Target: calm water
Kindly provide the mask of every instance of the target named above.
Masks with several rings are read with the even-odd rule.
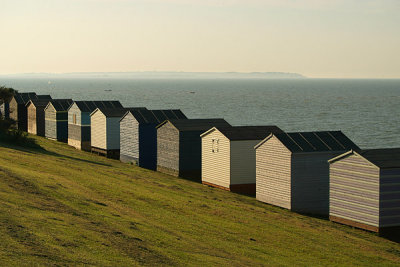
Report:
[[[363,148],[400,147],[400,80],[331,80],[325,79],[281,80],[196,80],[181,79],[167,80],[96,78],[79,79],[19,78],[0,78],[0,84],[12,87],[22,92],[34,91],[40,94],[50,94],[55,98],[71,98],[75,100],[120,100],[125,107],[144,106],[151,109],[159,109],[180,108],[189,118],[224,118],[233,125],[277,125],[285,131],[341,130]]]

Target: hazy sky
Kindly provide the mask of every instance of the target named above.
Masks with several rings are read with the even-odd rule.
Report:
[[[43,72],[159,71],[198,71],[215,72],[236,71],[247,72],[260,71],[294,72],[313,77],[400,78],[400,0],[0,0],[0,73]]]

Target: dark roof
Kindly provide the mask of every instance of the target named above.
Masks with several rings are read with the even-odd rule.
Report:
[[[107,117],[121,117],[129,111],[142,110],[148,110],[144,107],[138,107],[120,108],[107,108],[99,107],[98,109]]]
[[[36,107],[40,107],[45,108],[51,100],[52,99],[31,99],[26,105],[28,106],[29,103],[31,103]]]
[[[374,164],[380,168],[400,168],[400,148],[389,148],[385,149],[370,149],[362,150],[359,154],[366,158],[366,159]]]
[[[121,103],[118,101],[74,101],[74,102],[82,112],[92,112],[97,108],[121,108],[123,107]]]
[[[49,95],[38,95],[34,92],[30,92],[26,93],[16,93],[14,96],[15,99],[18,104],[22,104],[26,105],[26,103],[33,99],[51,99],[51,96]]]
[[[223,133],[229,140],[261,140],[265,138],[272,133],[276,134],[279,133],[283,133],[283,132],[279,127],[275,126],[236,126],[232,127],[216,127],[219,131]]]
[[[174,110],[148,110],[138,109],[136,110],[132,110],[128,111],[125,115],[128,113],[132,114],[139,123],[154,124],[158,124],[166,120],[173,119],[187,119],[187,118],[182,111],[178,109]]]
[[[220,119],[175,119],[166,121],[156,127],[160,127],[168,121],[173,125],[180,131],[199,131],[203,132],[213,127],[227,127],[231,126],[230,124],[223,119],[218,118]]]
[[[52,104],[56,111],[67,111],[70,106],[73,102],[73,100],[71,99],[54,99],[49,102]]]
[[[355,144],[346,136],[340,131],[322,131],[318,132],[304,132],[284,133],[274,134],[291,152],[316,152],[333,151],[360,150],[358,146]]]

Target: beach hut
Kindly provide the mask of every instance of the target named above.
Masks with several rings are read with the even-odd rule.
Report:
[[[74,101],[68,110],[68,144],[78,149],[89,151],[91,150],[91,123],[90,114],[97,108],[122,108],[121,102],[117,101]]]
[[[383,233],[396,229],[400,229],[400,148],[393,148],[389,149],[374,149],[364,150],[360,152],[350,151],[329,160],[330,168],[330,209],[329,214],[330,220],[340,223],[376,232]]]
[[[202,183],[208,185],[234,192],[255,195],[256,189],[256,153],[254,146],[266,137],[272,133],[282,133],[282,130],[276,126],[237,126],[235,127],[214,127],[201,135],[202,145],[202,170],[201,175],[202,179]]]
[[[68,138],[68,109],[74,100],[71,99],[56,99],[50,101],[47,105],[45,109],[45,136],[50,139],[55,140],[62,142],[67,142]]]
[[[325,131],[321,132],[303,132],[272,134],[255,146],[256,152],[256,198],[260,201],[285,208],[302,213],[317,214],[325,216],[329,216],[329,167],[328,160],[345,152],[352,149],[356,150],[360,149],[353,142],[340,131]]]
[[[91,114],[91,151],[100,155],[103,155],[109,158],[120,159],[120,120],[128,110],[147,110],[143,107],[133,108],[111,108],[113,109],[99,107],[94,110]]]
[[[199,180],[201,179],[201,139],[200,135],[212,127],[227,127],[231,125],[223,119],[189,119],[185,120],[167,120],[157,126],[157,171],[158,171],[177,176]]]
[[[51,95],[37,95],[37,94],[33,92],[28,92],[30,93],[16,93],[12,98],[9,103],[9,117],[14,120],[17,121],[16,127],[21,130],[26,131],[27,131],[27,109],[26,104],[32,99],[44,99],[48,100],[51,99]]]
[[[27,130],[29,133],[34,134],[40,136],[45,136],[45,117],[44,110],[50,101],[52,99],[32,99],[26,104],[27,110]]]
[[[5,102],[1,104],[0,105],[0,117],[4,119],[8,119],[9,117],[9,102]]]
[[[141,167],[155,170],[157,165],[157,133],[156,126],[168,119],[188,119],[181,110],[129,110],[122,118],[120,121],[120,160],[123,162],[131,162],[136,164]]]

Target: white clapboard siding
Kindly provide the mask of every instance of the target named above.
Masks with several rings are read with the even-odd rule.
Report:
[[[290,209],[291,207],[291,152],[274,136],[273,136],[256,149],[256,198],[260,201]]]
[[[241,141],[231,141],[230,145],[231,147],[231,154],[230,158],[231,166],[231,184],[256,184],[256,152],[254,146],[258,144],[262,140],[243,140]]]
[[[374,165],[364,158],[355,154],[353,154],[330,164],[330,208],[329,215],[373,226],[379,227],[379,207],[380,197],[379,195],[380,187],[379,168]]]
[[[107,137],[107,150],[111,150],[120,149],[120,121],[119,123],[120,118],[118,117],[110,117],[108,118],[107,119],[106,125]]]
[[[215,130],[202,138],[202,181],[229,188],[230,184],[230,141],[222,134],[219,131]]]
[[[99,111],[96,111],[91,117],[91,146],[94,147],[103,149],[107,149],[106,138],[106,118],[104,114]]]

